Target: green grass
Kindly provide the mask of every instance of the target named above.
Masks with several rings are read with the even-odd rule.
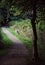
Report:
[[[2,36],[3,40],[6,45],[12,45],[12,41],[8,38],[6,34],[2,32]]]
[[[24,37],[23,34],[20,32],[21,34],[18,35],[18,34],[16,34],[13,28],[11,28],[9,27],[9,28],[7,28],[12,34],[15,35],[16,37],[21,40],[26,46],[29,49],[29,51],[32,57],[32,47],[34,46],[32,45],[32,39],[27,37]],[[19,21],[13,21],[9,23],[13,26],[15,25],[17,29],[19,29],[21,32],[23,26],[26,26],[29,27],[29,30],[32,29],[30,21],[29,20],[19,20]],[[38,34],[38,35],[40,38],[38,39],[38,54],[39,54],[39,57],[40,59],[45,59],[45,44],[41,43],[40,39],[41,39],[40,35]],[[44,27],[45,25],[42,25],[40,24],[40,22],[36,25],[37,26],[37,30],[41,30],[41,29],[44,29],[45,30]],[[26,29],[25,32],[23,31],[24,34],[26,32]],[[36,32],[39,33],[39,32]],[[40,25],[41,25],[41,26]]]
[[[14,35],[22,42],[23,42],[27,49],[29,50],[29,53],[30,53],[30,59],[32,57],[32,36],[30,36],[30,34],[29,35],[27,35],[29,30],[29,33],[32,33],[31,30],[32,29],[31,22],[29,19],[25,19],[24,21],[23,19],[13,21],[9,22],[9,25],[11,26],[14,27],[15,25],[16,29],[18,29],[20,34],[17,34],[13,28],[10,27],[6,29],[8,30]],[[23,31],[23,27],[25,27]],[[23,34],[25,34],[23,35]],[[25,35],[25,36],[24,36]]]
[[[5,33],[2,33],[2,38],[3,36],[4,43],[6,43],[6,45],[12,45],[12,41],[9,39]]]
[[[2,32],[1,35],[2,33],[2,42],[0,42],[1,49],[0,50],[0,56],[2,56],[8,53],[8,46],[11,46],[12,45],[12,41],[10,40],[9,39],[6,34]]]
[[[32,39],[27,37],[23,37],[23,35],[20,35],[19,33],[19,35],[15,33],[15,31],[11,28],[7,28],[7,30],[8,30],[20,40],[25,44],[28,49],[32,47]]]
[[[9,25],[12,26],[16,24],[17,28],[23,25],[27,25],[27,26],[31,27],[31,21],[28,19],[25,20],[21,19],[19,20],[9,22]]]
[[[23,43],[26,47],[28,49],[30,56],[30,60],[32,57],[32,39],[27,37],[24,37],[21,35],[16,34],[14,30],[11,28],[7,28],[7,30],[8,30],[15,36],[22,42],[23,42]]]
[[[10,28],[6,28],[14,35],[25,44],[27,48],[31,48],[32,44],[32,36],[31,38],[30,34],[29,35],[27,31],[29,31],[29,33],[32,33],[30,32],[32,28],[31,23],[32,22],[28,19],[22,20],[24,19],[22,19],[18,20],[9,22],[9,25],[11,26],[15,26],[17,30],[18,29],[20,32],[20,34],[16,34],[15,30],[13,30],[13,29],[9,27]],[[24,30],[21,28],[25,27]],[[24,35],[25,35],[25,36],[24,37]],[[30,36],[30,37],[29,38],[29,36]]]

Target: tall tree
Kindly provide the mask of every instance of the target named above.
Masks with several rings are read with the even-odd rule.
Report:
[[[32,27],[33,31],[34,38],[33,39],[33,48],[34,60],[37,61],[38,60],[38,56],[37,43],[37,37],[36,24],[36,10],[37,0],[33,0],[32,3],[33,10],[32,8],[33,12],[33,16],[31,20]]]
[[[32,10],[33,11],[32,16],[31,22],[32,26],[33,33],[34,37],[33,42],[33,56],[35,61],[39,60],[38,59],[38,55],[37,44],[37,34],[35,20],[36,22],[36,10],[37,0],[24,0],[26,1],[22,0],[24,1],[20,0],[18,0],[14,2],[17,7],[22,9],[23,13],[24,12]],[[29,18],[30,18],[30,17],[29,16]]]
[[[23,13],[24,12],[32,10],[33,12],[31,21],[33,33],[34,37],[33,42],[33,52],[34,60],[38,60],[38,56],[37,43],[37,34],[35,20],[36,22],[36,10],[37,0],[14,0],[12,1],[12,5],[13,5],[19,9],[21,9]]]
[[[42,0],[8,0],[7,1],[12,4],[10,6],[14,5],[16,7],[21,10],[22,10],[23,13],[27,11],[28,11],[32,10],[33,12],[31,21],[33,33],[34,37],[33,42],[33,52],[34,60],[38,61],[36,60],[38,60],[38,56],[37,43],[37,35],[36,26],[35,21],[36,23],[36,11],[37,1],[40,2],[44,1]],[[40,3],[40,5],[41,5],[41,4]],[[5,0],[5,1],[6,1],[6,0]]]

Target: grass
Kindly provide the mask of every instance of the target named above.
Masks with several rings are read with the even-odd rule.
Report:
[[[7,28],[7,30],[8,30],[20,40],[25,44],[28,49],[31,48],[32,44],[31,39],[32,38],[24,37],[21,35],[16,34],[16,32],[11,28]]]
[[[18,29],[20,32],[20,34],[16,34],[15,30],[13,30],[13,29],[9,27],[10,28],[6,28],[14,35],[25,44],[28,49],[32,47],[32,37],[30,35],[32,27],[31,25],[31,21],[28,19],[23,20],[25,19],[19,19],[14,21],[9,22],[9,25],[11,26],[15,26],[17,30]],[[21,28],[25,27],[24,30]],[[28,33],[28,31],[29,31],[29,32]],[[25,36],[24,37],[24,35],[25,35]]]
[[[16,34],[16,32],[11,28],[7,28],[7,30],[8,30],[15,36],[22,42],[23,42],[24,46],[25,45],[29,52],[30,58],[31,60],[32,56],[32,39],[27,37],[23,37],[23,35],[20,35]]]
[[[31,29],[31,21],[28,19],[25,20],[21,19],[19,20],[9,22],[9,25],[12,26],[16,24],[17,28],[23,25],[26,25],[30,27]]]
[[[6,34],[2,32],[2,36],[3,40],[6,45],[12,45],[12,41],[8,38]]]
[[[2,47],[0,50],[0,56],[2,56],[8,53],[8,46],[11,46],[12,45],[12,41],[10,40],[9,39],[6,35],[6,34],[2,32],[1,35],[2,33],[2,42],[0,42],[0,46]]]
[[[10,32],[17,37],[18,39],[20,39],[26,46],[29,50],[32,55],[32,39],[30,38],[25,37],[23,35],[19,35],[15,33],[15,31],[12,28],[9,27],[9,28],[7,28]],[[40,39],[38,39],[38,54],[39,54],[39,57],[40,59],[44,59],[45,60],[45,44],[41,43],[41,41],[40,41],[41,38]],[[13,25],[16,25],[18,29],[19,28],[20,29],[23,25],[27,25],[27,22],[24,23],[24,22],[19,22],[17,23],[17,22],[11,22],[14,23]],[[29,25],[31,30],[31,26]],[[38,34],[39,37],[41,36]],[[40,25],[36,27],[39,27]],[[37,28],[39,30],[39,28]],[[25,23],[26,23],[26,24]],[[29,23],[30,24],[30,23]],[[39,32],[38,32],[39,33]]]
[[[19,19],[19,20],[11,21],[11,22],[9,22],[9,24],[11,27],[8,27],[7,30],[9,30],[12,34],[15,35],[19,40],[22,41],[26,47],[29,50],[29,53],[30,53],[30,59],[32,57],[32,36],[30,35],[30,32],[31,34],[33,33],[31,32],[32,30],[31,29],[32,29],[31,22],[29,19],[25,19],[25,20],[24,19]],[[15,25],[16,29],[18,29],[20,34],[17,34],[14,29],[12,28],[11,27],[14,27]],[[23,27],[25,27],[23,31]],[[29,31],[29,32],[28,31]],[[28,34],[29,33],[29,34]],[[25,35],[25,36],[24,35]]]

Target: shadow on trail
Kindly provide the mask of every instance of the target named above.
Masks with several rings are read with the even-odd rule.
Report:
[[[0,65],[45,65],[45,60],[40,60],[35,63],[35,61],[31,60],[30,59],[29,53],[25,47],[24,48],[23,44],[18,43],[14,43],[14,44],[7,46],[8,47],[4,49],[8,52],[5,54],[1,56],[3,57],[0,57]]]
[[[5,47],[6,53],[4,52],[6,54],[3,55],[2,53],[2,57],[0,54],[0,65],[26,65],[27,64],[27,60],[28,52],[26,48],[23,44],[17,43],[15,43],[11,45]],[[4,50],[3,48],[2,50]],[[6,47],[7,47],[7,48],[6,49]]]

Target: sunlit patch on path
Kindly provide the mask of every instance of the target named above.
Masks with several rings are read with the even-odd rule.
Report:
[[[1,59],[1,61],[0,65],[27,65],[27,58],[29,54],[28,51],[23,43],[19,40],[13,35],[5,28],[2,28],[3,32],[7,35],[10,40],[12,40],[13,44],[13,45],[8,48],[9,52],[8,54]]]
[[[10,40],[12,40],[13,43],[23,43],[19,40],[13,35],[5,28],[2,28],[3,32],[7,35]]]

